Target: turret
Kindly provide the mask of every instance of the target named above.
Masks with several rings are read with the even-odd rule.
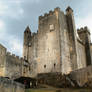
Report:
[[[42,25],[46,22],[48,22],[46,21],[52,17],[52,16],[56,16],[54,17],[58,18],[58,12],[60,12],[60,8],[58,7],[53,10],[55,11],[50,10],[52,11],[49,11],[49,13],[46,13],[42,16],[43,15],[39,16],[39,26],[41,24]]]
[[[73,11],[69,6],[66,10],[66,17],[68,29],[69,36],[70,44],[70,58],[72,65],[72,70],[76,70],[77,68],[77,47],[76,47],[77,45],[77,41],[76,36],[77,38],[76,31],[74,18]]]
[[[28,51],[29,43],[31,39],[31,32],[29,27],[28,25],[24,32],[24,38],[23,51],[23,55],[24,59],[28,60]]]
[[[82,28],[81,28],[77,30],[79,36],[82,41],[85,45],[86,57],[86,63],[88,65],[86,66],[91,65],[91,56],[90,43],[91,43],[90,32],[88,28],[86,27]]]
[[[28,25],[24,32],[24,45],[28,45],[30,40],[31,34],[31,32],[29,27]]]
[[[89,44],[91,42],[90,33],[90,32],[87,26],[86,27],[78,29],[77,30],[78,34],[80,38],[85,45],[87,38],[88,37]]]

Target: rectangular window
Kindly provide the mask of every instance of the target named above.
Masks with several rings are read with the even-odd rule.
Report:
[[[50,24],[50,32],[53,31],[54,31],[54,25],[52,24]]]

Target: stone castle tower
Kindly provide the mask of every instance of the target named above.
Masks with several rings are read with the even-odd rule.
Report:
[[[64,14],[64,12],[59,9],[61,8],[55,8],[54,11],[50,11],[47,15],[47,13],[42,16],[39,17],[39,24],[37,33],[31,33],[29,27],[27,27],[24,33],[23,57],[27,60],[30,64],[31,71],[30,74],[44,73],[53,72],[60,72],[63,74],[67,74],[74,70],[75,70],[86,67],[86,66],[91,65],[91,54],[90,33],[87,27],[76,30],[73,11],[69,6],[66,10],[66,14]]]
[[[28,53],[29,49],[28,51],[29,44],[31,37],[31,32],[29,27],[27,27],[24,33],[24,49],[23,56],[27,56],[23,58],[27,59],[25,60],[28,60]]]

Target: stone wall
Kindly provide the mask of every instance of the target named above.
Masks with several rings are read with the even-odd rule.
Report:
[[[33,33],[31,37],[31,41],[30,42],[31,44],[29,48],[27,49],[29,49],[28,56],[28,61],[30,65],[30,71],[29,72],[31,77],[36,76],[37,72],[36,73],[37,69],[37,53],[38,49],[37,51],[38,43],[38,34],[34,33]]]
[[[55,9],[54,11],[50,11],[49,14],[45,14],[44,16],[40,16],[39,19],[39,23],[38,38],[38,47],[37,56],[38,54],[37,61],[37,72],[39,73],[54,72],[60,72],[60,65],[61,67],[60,60],[60,43],[59,36],[60,38],[59,34],[59,30],[58,17],[58,11]]]
[[[86,67],[86,54],[85,51],[86,53],[85,49],[85,45],[79,40],[77,40],[77,61],[78,69]]]
[[[76,30],[74,16],[73,11],[69,6],[66,10],[66,17],[68,30],[69,38],[69,43],[70,49],[69,47],[70,51],[70,58],[72,70],[73,71],[77,69],[77,36],[76,32],[77,34]]]
[[[91,54],[91,65],[92,63],[92,42],[90,46]]]
[[[82,28],[81,28],[77,30],[79,36],[81,41],[85,44],[85,48],[86,58],[86,62],[87,66],[91,65],[92,64],[91,61],[92,61],[91,58],[91,50],[90,45],[91,41],[90,32],[88,28],[86,27]]]
[[[31,45],[28,49],[28,60],[30,64],[31,69],[31,73],[32,75],[36,73],[55,72],[60,72],[65,73],[65,74],[70,72],[71,70],[72,72],[72,67],[73,67],[75,63],[73,65],[72,63],[74,62],[70,61],[70,45],[71,45],[70,43],[68,30],[69,30],[67,26],[67,22],[65,14],[58,8],[55,8],[54,11],[50,11],[47,15],[47,13],[42,16],[39,17],[39,25],[38,29],[39,28],[37,33],[32,35],[30,39],[31,39],[29,43],[31,43]]]
[[[32,77],[30,74],[31,69],[30,68],[30,63],[26,61],[23,61],[22,64],[22,75],[20,76],[28,77]]]
[[[25,60],[24,59],[19,57],[20,56],[15,56],[15,54],[11,54],[11,53],[6,51],[8,50],[3,46],[0,44],[0,76],[5,77],[12,78],[10,79],[15,79],[21,76],[28,76],[29,72],[29,63],[27,62],[26,61],[27,65],[26,67],[25,63]],[[25,71],[25,75],[24,73]]]
[[[32,65],[29,63],[29,62],[25,60],[21,57],[14,55],[16,54],[12,54],[9,52],[7,52],[7,49],[5,47],[0,44],[0,76],[5,77],[12,78],[10,79],[15,79],[21,77],[21,76],[30,77],[30,73],[32,70],[30,66]]]
[[[81,87],[85,85],[85,83],[86,83],[90,80],[92,80],[92,65],[90,66],[88,66],[88,67],[77,70],[70,73],[70,78],[75,81],[77,81],[77,84]]]
[[[66,9],[66,14],[64,14],[64,12],[59,9],[61,8],[55,8],[54,11],[49,11],[49,13],[45,13],[44,15],[39,17],[39,24],[37,33],[31,33],[30,29],[27,27],[26,31],[24,33],[24,53],[27,58],[27,60],[29,63],[29,70],[30,76],[33,76],[37,74],[38,73],[58,72],[62,72],[63,74],[67,74],[71,72],[72,71],[85,67],[86,67],[86,62],[87,63],[88,63],[87,65],[90,65],[90,60],[89,62],[90,54],[90,34],[85,26],[84,30],[85,28],[85,33],[84,31],[83,35],[78,30],[78,35],[75,25],[73,10],[69,7]],[[79,39],[80,40],[78,43],[77,39]],[[85,44],[84,41],[87,42],[85,46]],[[82,40],[82,43],[84,44],[81,44],[81,40]],[[85,38],[86,36],[87,38],[87,39]],[[82,37],[79,36],[84,36]]]
[[[70,80],[69,79],[67,76],[68,75],[62,75],[62,73],[41,73],[43,74],[38,74],[37,79],[38,84],[40,84],[45,85],[43,84],[50,86],[58,88],[66,88],[69,87],[67,88],[71,87],[75,87],[74,83]]]
[[[6,55],[6,48],[0,44],[0,76],[5,76],[5,67]]]
[[[6,78],[2,77],[0,77],[0,92],[25,92],[25,88],[24,85],[20,84]]]
[[[70,55],[70,45],[69,36],[67,24],[66,19],[66,15],[65,17],[64,12],[60,11],[59,16],[60,32],[59,35],[60,33],[60,55],[61,59],[60,57],[61,63],[61,71],[63,74],[67,74],[68,73],[72,70],[71,66]]]
[[[28,55],[29,47],[28,49],[29,45],[29,44],[31,37],[31,32],[28,26],[27,27],[24,32],[24,37],[23,50],[23,56],[27,61],[28,59]]]
[[[18,77],[22,76],[22,61],[23,63],[22,59],[21,59],[17,56],[13,55],[15,54],[12,55],[9,53],[6,54],[6,58],[5,71],[5,76],[13,79]]]

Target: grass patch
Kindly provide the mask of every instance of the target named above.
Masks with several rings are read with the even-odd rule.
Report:
[[[66,88],[62,88],[60,89],[28,89],[24,92],[92,92],[92,89],[72,89]]]
[[[46,89],[27,89],[26,92],[56,92],[56,90]]]

